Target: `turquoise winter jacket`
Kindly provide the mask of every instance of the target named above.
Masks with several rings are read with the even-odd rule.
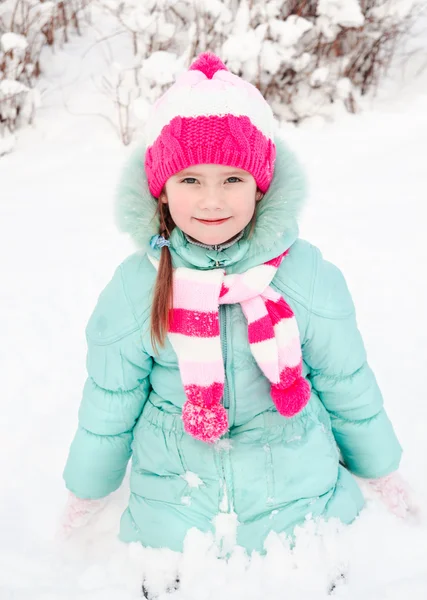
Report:
[[[150,309],[156,273],[146,253],[159,257],[159,251],[150,249],[148,241],[157,230],[156,203],[149,193],[143,167],[144,155],[141,149],[134,153],[123,171],[117,197],[117,217],[120,228],[130,233],[140,248],[119,266],[101,295],[87,326],[87,378],[79,411],[79,425],[71,446],[64,474],[67,488],[82,498],[100,498],[116,490],[122,482],[128,462],[132,456],[129,503],[121,519],[120,538],[125,541],[139,541],[146,546],[182,551],[185,535],[192,526],[215,535],[221,547],[220,531],[216,531],[217,515],[227,513],[235,524],[234,542],[249,550],[263,551],[263,542],[270,531],[289,533],[308,516],[336,517],[349,524],[365,504],[360,490],[351,473],[367,478],[377,478],[398,469],[402,451],[383,406],[383,399],[367,360],[363,342],[358,331],[352,299],[340,270],[322,258],[318,249],[298,238],[297,217],[305,195],[304,180],[295,158],[279,139],[274,181],[258,206],[255,233],[249,241],[247,235],[227,249],[210,250],[189,243],[181,230],[175,228],[170,239],[173,265],[202,269],[224,268],[227,273],[241,272],[290,249],[271,285],[289,302],[296,316],[301,336],[304,375],[312,386],[311,399],[303,411],[289,419],[278,414],[269,393],[270,385],[254,360],[249,347],[246,322],[239,305],[220,305],[221,341],[227,381],[223,402],[228,409],[230,431],[217,445],[208,445],[184,433],[180,413],[186,399],[178,370],[177,357],[168,341],[156,356],[150,341]]]

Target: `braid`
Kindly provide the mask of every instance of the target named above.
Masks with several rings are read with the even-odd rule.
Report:
[[[157,351],[158,345],[163,346],[165,342],[169,326],[169,317],[173,304],[173,270],[171,253],[168,247],[164,246],[161,250],[161,254],[155,287],[151,315],[151,340],[154,350]],[[175,225],[170,214],[169,207],[159,199],[158,204],[157,211],[159,215],[159,232],[165,239],[169,239]]]

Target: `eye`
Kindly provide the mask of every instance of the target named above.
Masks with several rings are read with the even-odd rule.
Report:
[[[192,177],[186,177],[188,178],[184,178],[181,182],[183,183],[187,183],[192,184],[196,182],[198,180]]]
[[[240,182],[243,181],[239,178],[234,176],[229,177],[226,181],[232,183]],[[232,181],[229,180],[234,180]]]

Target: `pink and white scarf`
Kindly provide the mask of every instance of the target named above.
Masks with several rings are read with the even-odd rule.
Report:
[[[271,383],[271,396],[279,413],[287,417],[292,417],[303,409],[310,397],[310,385],[302,376],[302,358],[299,331],[294,313],[282,296],[269,286],[287,252],[263,264],[251,268],[244,273],[226,275],[223,269],[205,271],[181,267],[174,269],[173,280],[173,307],[171,311],[168,338],[177,355],[180,373],[187,399],[183,407],[182,416],[185,431],[197,439],[210,443],[217,441],[228,429],[227,413],[221,402],[223,396],[225,376],[220,337],[219,305],[239,303],[248,323],[248,337],[251,351],[259,367]],[[159,263],[153,257],[148,257],[157,269]]]

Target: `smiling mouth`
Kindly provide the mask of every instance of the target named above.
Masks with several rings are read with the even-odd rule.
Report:
[[[216,220],[210,219],[195,219],[198,221],[205,224],[220,224],[228,220],[231,217],[226,217],[228,218],[218,219],[214,219]]]

